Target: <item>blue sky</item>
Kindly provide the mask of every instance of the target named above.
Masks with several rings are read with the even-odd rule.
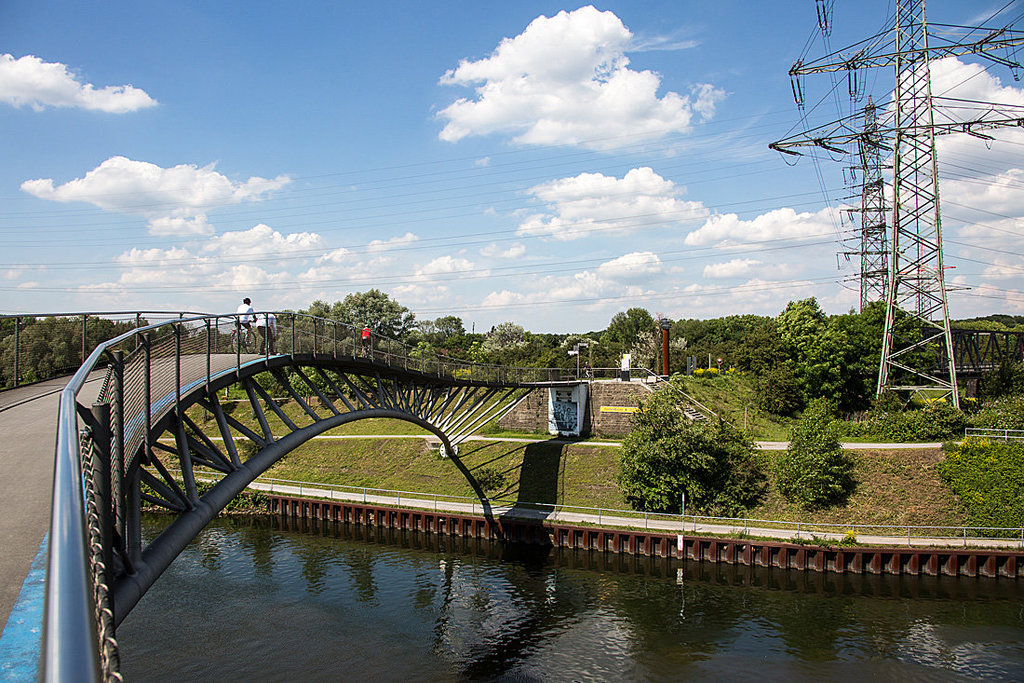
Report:
[[[294,308],[378,286],[425,319],[454,313],[479,330],[509,319],[537,332],[602,329],[615,312],[636,305],[674,318],[749,313],[776,315],[789,300],[815,296],[830,313],[857,305],[856,262],[837,256],[858,226],[845,217],[844,161],[802,159],[793,167],[766,145],[801,129],[787,70],[801,54],[813,58],[876,33],[891,12],[890,2],[836,3],[828,43],[818,29],[814,2],[614,2],[588,6],[533,2],[499,3],[240,3],[12,2],[0,4],[0,240],[0,309],[4,312],[143,309],[232,311],[244,295],[260,309]],[[1024,311],[1024,138],[1019,130],[1003,130],[990,142],[964,136],[942,140],[944,225],[953,315]],[[935,92],[1024,105],[1024,91],[1006,68],[966,58],[934,65]],[[845,81],[810,75],[804,80],[809,125],[853,111]],[[1016,20],[1024,6],[995,2],[928,2],[930,22],[973,24],[1004,8],[992,24]],[[893,82],[889,69],[864,74],[868,92],[884,103]]]

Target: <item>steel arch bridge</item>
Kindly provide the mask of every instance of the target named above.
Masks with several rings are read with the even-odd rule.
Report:
[[[119,664],[114,629],[187,544],[239,493],[286,454],[312,438],[340,425],[367,418],[394,418],[411,422],[438,436],[445,454],[457,455],[458,444],[481,425],[512,410],[533,388],[576,383],[559,378],[560,369],[517,368],[471,363],[420,352],[392,339],[376,338],[364,345],[358,330],[334,321],[281,311],[279,334],[267,341],[270,313],[260,313],[260,349],[248,349],[239,316],[195,316],[144,327],[99,345],[61,394],[57,441],[42,656],[45,679],[114,678]],[[161,534],[145,544],[140,515],[144,504],[163,507],[175,518]],[[226,410],[217,396],[227,387],[241,387],[254,417],[248,424]],[[96,402],[86,407],[78,397],[89,375],[99,370],[104,380]],[[301,419],[283,410],[281,395],[297,404]],[[213,417],[212,424],[188,414],[197,405]],[[452,465],[469,475],[457,456]]]

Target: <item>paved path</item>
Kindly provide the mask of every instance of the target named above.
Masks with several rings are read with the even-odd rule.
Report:
[[[0,624],[6,624],[11,609],[17,599],[32,562],[39,550],[49,525],[59,392],[70,378],[65,377],[0,393],[0,509]],[[98,391],[101,384],[98,373],[87,383],[82,395],[91,400]]]
[[[755,526],[757,520],[738,520],[734,523],[702,523],[687,520],[684,530],[677,516],[635,514],[627,516],[621,511],[597,511],[583,512],[551,511],[506,504],[488,504],[492,515],[566,523],[582,523],[608,527],[623,527],[642,528],[671,533],[694,533],[733,536],[743,535],[784,540],[818,538],[838,541],[844,538],[845,532],[827,532],[819,531],[821,525],[794,524],[790,529]],[[445,496],[433,497],[429,494],[393,495],[371,494],[365,491],[345,491],[308,485],[257,482],[250,484],[249,488],[284,495],[324,498],[382,505],[471,514],[484,514],[485,508],[479,501],[463,502],[444,500]],[[942,537],[921,537],[870,535],[861,534],[856,537],[860,544],[882,546],[1024,548],[1024,540]]]

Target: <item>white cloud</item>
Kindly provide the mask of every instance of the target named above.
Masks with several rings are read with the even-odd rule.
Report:
[[[648,277],[662,272],[662,264],[659,257],[651,251],[630,253],[601,264],[597,270],[599,276],[614,280],[637,279]]]
[[[553,17],[539,16],[517,37],[503,39],[490,56],[479,60],[461,60],[458,67],[443,74],[440,84],[475,88],[475,99],[461,98],[438,113],[446,123],[438,137],[451,143],[472,135],[484,135],[497,132],[514,134],[517,142],[528,144],[577,144],[596,149],[611,149],[644,138],[657,138],[672,132],[688,132],[695,115],[708,119],[725,92],[706,84],[698,84],[688,96],[670,92],[658,98],[661,79],[656,72],[631,70],[625,53],[631,48],[632,34],[614,13],[586,6],[571,12],[562,11]]]
[[[0,100],[16,107],[29,106],[38,111],[51,107],[71,107],[115,113],[125,113],[156,106],[157,102],[144,91],[131,85],[107,86],[98,90],[91,84],[82,84],[64,64],[43,62],[40,58],[30,55],[15,59],[11,54],[0,54]]]
[[[728,262],[711,264],[706,265],[703,271],[703,277],[711,279],[724,279],[748,276],[755,270],[762,266],[763,262],[752,259],[734,259]]]
[[[392,248],[416,242],[420,238],[408,231],[405,235],[391,238],[387,240],[374,240],[369,243],[366,251],[373,252],[385,251]]]
[[[428,275],[444,274],[470,271],[474,269],[474,264],[469,260],[445,255],[433,260],[421,268],[417,270],[417,275],[430,276]]]
[[[526,251],[526,246],[520,243],[515,243],[511,245],[506,249],[502,249],[498,244],[493,243],[484,247],[479,251],[481,255],[488,258],[497,258],[510,259],[517,258],[524,255]]]
[[[813,213],[798,213],[791,208],[787,207],[766,212],[750,220],[742,220],[735,214],[717,214],[709,217],[702,227],[689,233],[684,240],[687,246],[702,246],[714,244],[724,246],[740,243],[762,242],[775,239],[817,236],[825,237],[833,233],[834,225],[838,225],[840,209],[828,207]]]
[[[645,227],[675,225],[704,218],[708,212],[701,203],[679,199],[682,189],[671,181],[663,178],[647,166],[631,170],[621,179],[599,173],[584,173],[574,177],[559,179],[533,187],[529,192],[548,205],[547,212],[528,216],[520,225],[518,234],[549,235],[559,240],[582,239],[595,230],[602,234],[625,234]]]
[[[306,254],[310,256],[319,255],[312,252],[323,248],[323,239],[319,234],[307,232],[293,233],[285,235],[264,224],[259,224],[247,230],[227,232],[208,241],[203,247],[206,252],[215,252],[225,258],[282,256],[292,254]]]
[[[334,264],[340,264],[346,262],[351,252],[347,249],[342,247],[330,251],[324,254],[317,259],[318,263],[328,262]]]
[[[56,187],[52,178],[27,180],[20,185],[22,190],[41,199],[60,202],[85,202],[111,212],[148,217],[151,234],[164,236],[171,235],[209,234],[213,231],[207,222],[205,212],[216,207],[260,200],[265,194],[288,184],[291,180],[286,176],[269,179],[254,176],[243,182],[235,182],[214,170],[213,164],[201,168],[187,164],[165,168],[115,155],[82,177]]]

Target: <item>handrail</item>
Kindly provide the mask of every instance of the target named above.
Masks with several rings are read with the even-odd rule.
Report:
[[[98,641],[97,613],[88,538],[89,532],[85,496],[94,490],[93,472],[83,467],[82,448],[79,438],[78,397],[90,372],[100,365],[105,355],[113,352],[124,342],[135,341],[145,353],[136,354],[133,362],[143,366],[137,376],[142,378],[145,398],[134,404],[134,414],[121,416],[129,424],[134,417],[136,438],[142,424],[148,427],[154,415],[171,409],[185,382],[210,382],[212,375],[211,356],[218,352],[211,341],[224,335],[219,322],[228,321],[235,332],[240,331],[243,313],[179,315],[175,318],[136,328],[96,345],[61,393],[57,430],[48,569],[45,591],[45,614],[41,678],[50,682],[74,679],[99,680],[102,656]],[[562,373],[562,368],[527,368],[475,363],[432,353],[424,354],[402,342],[375,334],[368,350],[370,361],[406,371],[410,370],[460,382],[526,387]],[[292,311],[257,311],[267,324],[270,313],[277,317],[279,333],[282,320],[292,323],[288,343],[279,336],[277,341],[292,355],[338,353],[340,331],[343,350],[351,339],[352,358],[359,359],[359,327]],[[235,335],[232,369],[240,372],[243,366],[257,360],[286,355],[266,344],[261,355],[242,354],[242,336]],[[183,336],[191,342],[196,354],[206,354],[205,375],[195,363],[188,378],[182,376]],[[154,353],[173,356],[173,362],[158,367],[175,374],[172,379],[152,375]],[[159,380],[175,382],[169,394],[150,396],[151,384]],[[170,326],[174,333],[154,340],[150,334]],[[311,335],[297,327],[296,322],[310,320]],[[205,351],[198,350],[205,336]],[[110,605],[102,604],[100,610],[108,610]],[[317,336],[322,323],[324,335]],[[121,312],[133,315],[141,312]]]

